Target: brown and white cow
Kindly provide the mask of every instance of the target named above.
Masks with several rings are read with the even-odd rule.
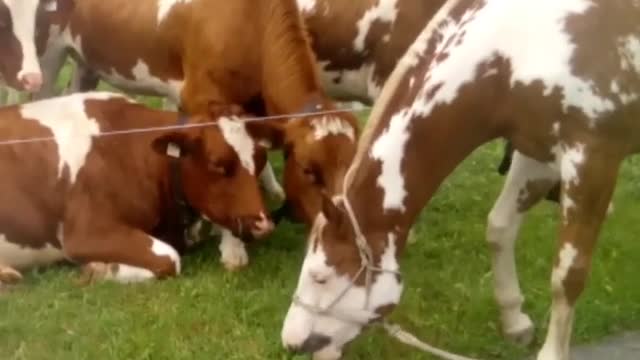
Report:
[[[283,115],[336,109],[333,103],[324,93],[295,0],[236,1],[216,0],[172,1],[142,0],[114,0],[106,2],[101,0],[57,0],[73,10],[68,21],[61,22],[52,18],[42,35],[47,37],[47,47],[41,62],[45,70],[46,84],[52,84],[69,51],[80,62],[111,84],[123,90],[135,93],[167,96],[189,114],[207,113],[210,107],[232,103],[247,107],[254,112],[271,115]],[[353,156],[358,123],[352,114],[335,113],[327,115],[265,121],[272,126],[264,128],[274,148],[286,148],[288,156],[284,178],[285,184],[296,184],[295,190],[286,194],[300,218],[310,220],[320,209],[319,187],[333,191]],[[232,248],[240,255],[227,262],[230,268],[245,265],[247,261],[243,243],[236,239],[223,238],[221,247]],[[282,192],[276,182],[266,182],[273,192]],[[51,96],[50,87],[45,89],[40,96]]]
[[[312,41],[312,46],[320,68],[321,79],[325,88],[334,98],[345,101],[357,101],[371,105],[379,95],[382,87],[400,59],[445,0],[353,0],[349,1],[335,0],[297,0]]]
[[[35,43],[37,17],[45,16],[45,12],[51,12],[57,5],[57,0],[0,0],[0,82],[5,84],[15,89],[33,92],[39,91],[42,84],[42,75],[37,56]]]
[[[249,133],[254,124],[225,116],[202,115],[183,118],[172,112],[152,110],[117,94],[98,92],[91,92],[0,108],[0,171],[3,175],[0,189],[0,283],[20,279],[18,269],[67,259],[80,264],[89,264],[93,275],[125,282],[172,276],[180,272],[180,254],[169,244],[181,244],[185,224],[175,221],[183,216],[183,206],[189,206],[212,221],[232,230],[238,236],[248,233],[258,238],[270,232],[274,225],[267,219],[255,172],[266,162],[266,150],[255,143]]]
[[[326,201],[323,212],[313,227],[294,299],[283,325],[283,343],[290,350],[314,353],[315,359],[338,359],[344,346],[358,336],[367,324],[385,317],[398,303],[402,294],[399,261],[410,226],[449,173],[477,147],[500,136],[510,140],[519,152],[531,159],[523,171],[534,171],[543,179],[557,179],[561,184],[561,219],[556,260],[551,278],[552,300],[549,330],[537,360],[568,360],[575,305],[584,288],[600,230],[623,158],[640,151],[640,2],[634,1],[578,0],[449,0],[416,40],[383,89],[358,148],[357,155],[346,176],[342,195]],[[512,258],[508,258],[514,244],[499,241],[492,244],[495,290],[505,332],[530,338],[532,323],[524,312]]]

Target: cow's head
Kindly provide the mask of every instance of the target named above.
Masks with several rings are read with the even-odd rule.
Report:
[[[181,162],[183,191],[189,204],[211,221],[231,230],[236,235],[242,237],[250,236],[260,238],[271,232],[274,226],[266,213],[265,206],[256,175],[257,171],[265,166],[266,158],[266,149],[252,139],[247,131],[245,124],[238,116],[241,112],[240,108],[229,106],[226,113],[213,114],[209,116],[193,116],[188,120],[190,125],[205,124],[207,126],[195,126],[164,134],[154,140],[153,147],[161,155],[179,158]]]
[[[347,169],[351,162],[355,153],[358,134],[357,121],[353,115],[345,113],[335,113],[330,115],[314,116],[284,120],[269,120],[253,122],[247,126],[254,137],[265,140],[274,148],[284,148],[285,162],[284,167],[283,182],[288,202],[295,218],[310,225],[322,208],[321,190],[331,195],[337,193]]]
[[[33,91],[38,91],[42,84],[42,75],[37,55],[35,43],[36,29],[36,21],[38,13],[57,6],[57,0],[0,0],[0,79],[10,86],[20,90]]]
[[[383,318],[399,303],[403,286],[398,272],[397,251],[400,234],[372,229],[362,229],[362,237],[358,238],[366,244],[362,248],[358,248],[355,226],[341,200],[332,200],[324,197],[322,215],[317,217],[309,237],[306,256],[303,263],[293,301],[288,311],[282,330],[282,342],[289,351],[313,354],[313,360],[336,360],[341,357],[345,346],[356,338],[368,325]],[[367,251],[362,250],[366,245]]]

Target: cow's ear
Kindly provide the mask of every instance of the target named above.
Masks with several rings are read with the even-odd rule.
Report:
[[[248,120],[246,123],[247,132],[256,140],[258,144],[269,149],[279,149],[283,147],[286,136],[287,127],[289,124],[289,120],[285,119],[267,119],[263,120],[260,119],[256,120]]]
[[[176,158],[183,158],[193,153],[198,145],[198,140],[193,138],[190,134],[184,132],[173,132],[162,135],[153,140],[152,145],[153,150],[160,155]]]

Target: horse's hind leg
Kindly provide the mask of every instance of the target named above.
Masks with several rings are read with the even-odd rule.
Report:
[[[523,298],[518,279],[514,252],[519,229],[525,213],[545,196],[549,190],[559,179],[557,172],[547,165],[525,156],[516,151],[513,155],[512,162],[502,191],[488,217],[486,236],[492,255],[492,264],[494,284],[494,295],[500,310],[502,327],[505,337],[512,341],[521,345],[527,345],[533,340],[534,326],[529,316],[522,311]]]

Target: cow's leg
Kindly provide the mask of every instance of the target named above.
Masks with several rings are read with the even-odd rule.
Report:
[[[519,229],[526,211],[541,200],[552,186],[557,183],[559,177],[556,171],[549,166],[527,157],[516,151],[513,155],[506,181],[501,193],[489,214],[486,236],[492,255],[492,264],[494,284],[494,296],[500,309],[503,334],[510,340],[522,345],[527,345],[533,340],[534,332],[534,326],[529,316],[522,311],[522,306],[524,299],[519,285],[514,252]]]
[[[67,53],[64,49],[57,47],[49,47],[41,57],[40,62],[43,74],[43,84],[39,92],[35,93],[32,98],[35,100],[50,98],[57,95],[56,84],[59,73],[64,64],[67,57]]]
[[[96,72],[84,65],[78,62],[74,62],[74,67],[70,81],[68,86],[65,92],[67,94],[71,94],[79,92],[83,92],[92,91],[96,89],[98,85],[100,80],[99,76]]]
[[[269,195],[275,199],[273,200],[281,201],[285,201],[285,193],[282,187],[279,183],[276,177],[272,167],[269,161],[267,161],[263,170],[260,175],[260,181],[263,186]]]
[[[536,360],[570,360],[570,343],[576,303],[584,288],[589,271],[595,246],[614,188],[621,160],[613,154],[600,151],[583,151],[564,156],[562,163],[562,189],[561,200],[562,212],[557,255],[551,277],[552,302],[551,313],[546,340]]]
[[[113,225],[97,228],[84,232],[67,230],[86,226],[65,226],[64,243],[64,252],[70,260],[79,263],[85,264],[85,275],[92,280],[112,280],[123,283],[146,281],[154,278],[161,279],[179,274],[181,266],[179,254],[175,249],[166,243],[154,238],[139,230],[121,225]]]
[[[249,259],[244,242],[232,234],[228,229],[220,228],[221,236],[221,240],[219,248],[221,253],[221,261],[226,269],[230,271],[238,270],[248,265]]]
[[[14,284],[22,280],[22,276],[19,271],[7,265],[0,264],[0,289],[5,285],[9,285]]]

